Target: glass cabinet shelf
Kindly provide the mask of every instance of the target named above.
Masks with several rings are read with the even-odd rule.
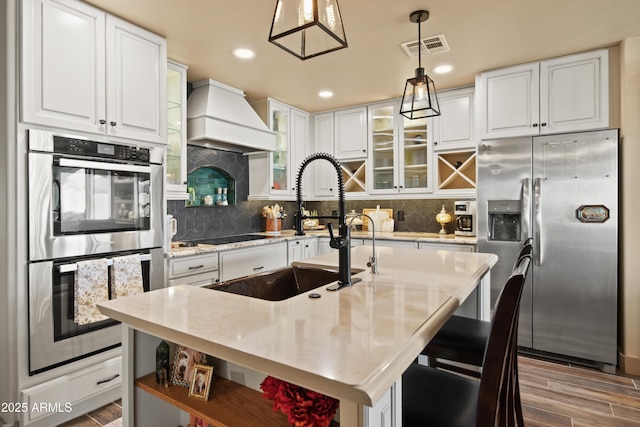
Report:
[[[167,128],[169,134],[175,134],[180,133],[182,129],[181,116],[182,111],[181,108],[181,104],[176,102],[168,101],[167,110]]]

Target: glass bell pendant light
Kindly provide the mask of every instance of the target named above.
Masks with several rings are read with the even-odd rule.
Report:
[[[415,76],[407,80],[401,106],[400,114],[409,119],[419,119],[427,117],[437,116],[441,115],[434,82],[426,73],[421,64],[421,53],[422,49],[420,45],[418,52],[419,64],[415,71]],[[418,41],[421,45],[421,40],[420,24],[429,18],[429,12],[425,10],[421,10],[410,13],[410,21],[414,23],[418,23]]]
[[[270,33],[268,41],[278,46],[302,60],[307,59],[347,47],[346,37],[337,0],[277,0]]]

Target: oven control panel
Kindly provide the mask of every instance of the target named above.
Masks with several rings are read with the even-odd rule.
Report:
[[[148,164],[150,161],[150,150],[146,148],[140,148],[132,146],[112,144],[80,139],[58,136],[54,136],[54,152],[61,154],[68,154],[86,157],[109,159]]]

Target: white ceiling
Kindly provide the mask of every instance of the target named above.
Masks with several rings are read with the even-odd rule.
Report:
[[[413,10],[425,9],[430,11],[430,19],[422,24],[422,38],[443,33],[452,51],[423,58],[423,65],[434,80],[438,90],[473,84],[475,74],[481,71],[615,45],[625,38],[640,36],[640,0],[339,0],[349,48],[302,61],[267,41],[276,0],[85,0],[91,4],[166,37],[169,57],[188,66],[188,81],[210,78],[244,90],[249,100],[271,97],[310,112],[315,112],[402,96],[406,79],[413,77],[418,61],[407,56],[399,44],[417,39],[418,26],[409,21],[409,15]],[[239,47],[249,47],[258,54],[252,61],[233,58],[232,51]],[[435,75],[430,69],[442,63],[452,64],[456,69],[447,76]],[[336,95],[329,100],[319,98],[316,93],[325,89],[333,91]]]

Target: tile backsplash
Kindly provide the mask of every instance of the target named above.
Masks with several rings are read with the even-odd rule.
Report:
[[[167,213],[172,215],[177,219],[178,231],[173,240],[190,240],[265,231],[265,226],[261,211],[263,206],[279,204],[288,215],[283,221],[283,229],[293,228],[293,217],[296,207],[295,202],[290,202],[274,200],[266,201],[247,200],[249,185],[249,168],[247,155],[189,145],[187,149],[187,172],[190,173],[201,167],[214,167],[225,171],[235,180],[236,206],[208,206],[186,207],[184,201],[167,201]],[[364,208],[375,208],[378,204],[382,208],[390,208],[394,210],[395,231],[437,232],[441,229],[435,218],[444,204],[447,211],[453,215],[454,199],[420,199],[380,200],[346,200],[346,211],[354,210],[361,213]],[[305,209],[317,210],[320,215],[329,215],[338,208],[338,201],[313,201],[305,203]],[[445,229],[452,234],[455,227],[453,223],[448,223]],[[399,221],[398,211],[404,212],[404,221]]]

